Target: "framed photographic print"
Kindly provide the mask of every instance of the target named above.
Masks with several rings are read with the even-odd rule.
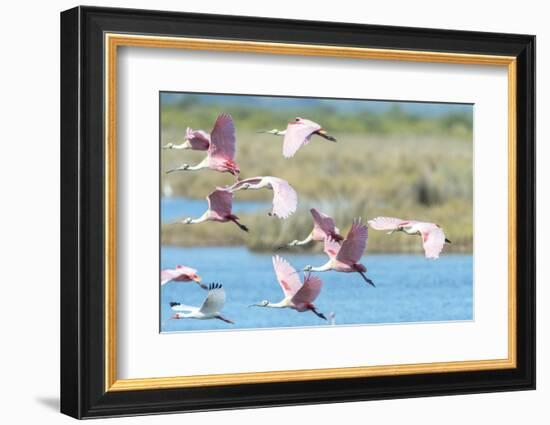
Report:
[[[535,388],[535,267],[534,36],[88,7],[78,7],[61,13],[62,177],[61,412],[81,418],[528,389]]]

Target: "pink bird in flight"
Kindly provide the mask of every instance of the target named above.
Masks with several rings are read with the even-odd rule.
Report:
[[[268,131],[261,131],[261,132],[280,136],[284,136],[283,143],[283,157],[288,158],[293,157],[301,147],[309,143],[310,139],[313,135],[318,135],[329,141],[336,142],[336,139],[328,134],[318,123],[301,117],[296,117],[295,120],[288,123],[286,130],[282,131],[275,129]]]
[[[268,214],[282,219],[286,219],[296,211],[297,205],[297,193],[287,181],[273,176],[259,176],[241,180],[230,186],[225,188],[232,193],[241,190],[256,190],[264,188],[271,189],[273,192],[272,211]]]
[[[303,240],[295,240],[287,244],[286,246],[300,246],[305,245],[313,241],[324,241],[326,237],[330,237],[337,242],[341,242],[344,238],[340,235],[339,230],[336,226],[333,218],[311,207],[310,212],[313,218],[314,225],[312,230],[308,236]]]
[[[251,306],[274,308],[290,308],[300,312],[311,311],[322,319],[327,320],[324,314],[318,311],[313,302],[319,295],[322,287],[322,281],[319,277],[309,274],[305,275],[303,285],[299,276],[297,270],[281,257],[275,255],[272,259],[276,276],[284,295],[284,299],[277,303],[272,303],[266,300],[260,302]]]
[[[207,155],[199,164],[192,166],[188,164],[184,164],[174,169],[167,171],[167,173],[178,171],[195,171],[207,168],[213,170],[220,172],[227,172],[237,176],[240,172],[239,166],[235,161],[236,140],[234,123],[231,116],[227,113],[223,113],[218,116],[213,129],[210,135],[210,144],[207,151]]]
[[[446,237],[443,231],[439,225],[434,223],[409,220],[404,220],[392,217],[378,217],[368,221],[369,225],[376,230],[387,230],[389,235],[397,231],[403,232],[409,235],[418,235],[422,237],[422,243],[425,253],[425,258],[438,259],[445,243],[452,243]]]
[[[198,224],[206,221],[227,222],[233,222],[242,230],[248,232],[248,228],[239,222],[239,219],[236,215],[232,214],[232,204],[233,194],[229,191],[224,189],[218,188],[208,195],[206,198],[208,202],[208,209],[199,217],[194,219],[189,217],[184,219],[179,223],[188,224]]]
[[[351,228],[341,245],[328,235],[325,239],[324,251],[329,257],[328,262],[322,266],[316,267],[310,265],[304,266],[304,271],[324,272],[331,270],[348,273],[355,272],[359,273],[368,284],[375,286],[374,284],[365,274],[367,270],[365,266],[359,263],[360,260],[365,250],[368,236],[368,230],[367,226],[363,224],[360,218],[354,220]]]
[[[202,278],[197,274],[197,270],[186,266],[177,265],[175,269],[165,269],[161,271],[161,285],[164,285],[172,281],[177,282],[189,282],[193,281],[195,282],[204,289],[207,289],[207,286],[200,283]]]
[[[187,126],[184,142],[180,144],[169,143],[164,146],[163,145],[163,149],[187,149],[192,150],[205,151],[209,149],[210,143],[210,134],[202,130],[193,130]]]

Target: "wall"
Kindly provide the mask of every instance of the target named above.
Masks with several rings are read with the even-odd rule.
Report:
[[[3,289],[0,310],[3,341],[0,353],[0,373],[3,398],[0,413],[6,423],[19,423],[37,419],[42,423],[69,423],[70,419],[57,414],[58,379],[59,180],[59,11],[72,7],[75,2],[58,0],[47,2],[11,2],[3,5],[0,29],[2,33],[2,60],[0,86],[2,117],[0,168],[3,199],[0,235],[3,251],[0,283]],[[549,139],[549,126],[544,118],[550,114],[548,98],[550,67],[550,33],[543,1],[499,2],[461,1],[460,6],[437,1],[362,2],[342,0],[335,2],[300,2],[289,0],[258,2],[211,0],[184,2],[161,0],[153,2],[136,1],[95,1],[96,5],[180,10],[228,14],[261,15],[265,16],[488,31],[530,33],[538,36],[538,89],[539,143]],[[238,411],[123,419],[120,423],[179,423],[193,421],[208,424],[220,422],[246,424],[310,421],[317,424],[334,423],[340,421],[378,423],[463,424],[487,420],[493,423],[510,424],[525,420],[533,424],[546,422],[549,414],[542,404],[550,398],[550,375],[548,361],[550,352],[548,300],[549,262],[538,261],[538,391],[531,392],[491,394]],[[538,217],[546,218],[550,212],[549,196],[540,189],[550,177],[550,167],[539,167]],[[550,236],[548,230],[539,225],[538,260],[549,258],[550,252],[544,241]],[[538,162],[549,157],[549,144],[538,143]]]

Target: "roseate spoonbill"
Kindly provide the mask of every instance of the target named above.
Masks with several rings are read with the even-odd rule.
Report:
[[[177,145],[173,143],[169,143],[164,146],[163,145],[163,149],[186,149],[204,151],[208,150],[210,143],[210,134],[202,130],[193,130],[187,126],[185,138],[183,143]]]
[[[193,281],[197,283],[202,289],[207,289],[206,285],[200,283],[202,278],[197,274],[197,270],[192,268],[180,265],[177,265],[175,269],[165,269],[161,271],[161,285],[164,285],[171,281],[180,282],[189,282]]]
[[[359,263],[359,261],[364,252],[368,235],[368,230],[367,226],[363,224],[360,218],[354,220],[351,228],[341,245],[328,235],[325,239],[324,248],[325,253],[329,256],[329,261],[325,264],[319,267],[315,267],[308,265],[302,270],[309,271],[323,272],[331,270],[348,273],[353,272],[359,273],[366,283],[375,286],[374,284],[365,274],[367,270],[365,266]]]
[[[234,123],[231,116],[227,113],[223,113],[218,116],[213,129],[210,135],[210,144],[208,148],[207,155],[199,164],[192,166],[188,164],[184,164],[177,168],[167,171],[167,173],[178,171],[195,171],[207,168],[220,172],[228,172],[235,176],[240,172],[239,165],[234,161],[235,155],[235,147],[236,143]]]
[[[248,232],[249,230],[246,226],[240,223],[238,217],[232,213],[232,203],[233,195],[230,191],[220,188],[218,188],[209,194],[206,198],[208,202],[208,209],[199,217],[194,219],[190,217],[178,222],[184,224],[198,224],[207,221],[228,222],[230,221],[234,223],[242,230]]]
[[[175,302],[170,302],[170,305],[173,311],[176,311],[175,315],[170,318],[173,319],[185,319],[187,318],[203,320],[214,319],[218,319],[230,324],[234,324],[234,322],[222,316],[220,312],[223,308],[226,296],[222,284],[214,283],[208,286],[208,294],[200,307],[190,306]]]
[[[283,143],[283,156],[287,158],[293,157],[299,149],[310,141],[311,136],[315,134],[324,138],[329,141],[336,142],[336,139],[332,136],[328,135],[326,131],[317,123],[313,121],[296,116],[295,120],[288,123],[286,130],[282,131],[275,129],[268,131],[259,131],[261,132],[280,136],[284,136]]]
[[[268,214],[283,219],[287,218],[296,211],[297,205],[297,193],[287,181],[273,176],[259,176],[238,181],[225,189],[233,193],[240,190],[255,190],[265,188],[273,190],[273,204],[272,211]]]
[[[333,218],[311,207],[310,212],[313,218],[314,226],[307,238],[301,241],[297,240],[291,242],[286,246],[298,246],[305,245],[312,241],[324,241],[327,236],[330,236],[334,241],[341,242],[344,238],[339,234],[339,229],[335,226],[335,222]]]
[[[275,308],[290,308],[300,312],[311,311],[322,319],[327,320],[324,314],[319,312],[313,303],[320,293],[322,285],[322,281],[319,277],[309,274],[305,275],[303,286],[296,270],[285,260],[278,256],[272,258],[275,273],[278,281],[284,294],[284,299],[276,304],[265,300],[251,306]]]
[[[378,217],[368,221],[369,225],[376,230],[388,230],[389,235],[396,231],[400,231],[410,235],[418,235],[422,237],[422,242],[426,258],[437,259],[442,250],[445,243],[452,243],[446,237],[442,229],[438,224],[411,220],[404,220],[392,217]]]

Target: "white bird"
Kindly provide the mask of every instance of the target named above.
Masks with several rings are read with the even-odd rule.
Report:
[[[389,230],[387,234],[391,234],[396,231],[401,231],[409,235],[418,235],[422,237],[422,242],[426,258],[438,259],[445,243],[452,243],[446,237],[443,231],[439,225],[434,223],[409,220],[404,220],[392,217],[377,217],[367,222],[374,230]]]
[[[297,193],[287,181],[277,177],[269,176],[259,176],[238,181],[234,184],[225,188],[227,190],[232,193],[241,190],[256,190],[264,188],[271,189],[273,192],[273,205],[272,210],[269,214],[285,220],[296,211],[297,205]]]
[[[221,284],[214,283],[209,285],[208,290],[209,291],[205,299],[200,307],[190,306],[175,302],[171,302],[170,305],[173,311],[176,311],[175,315],[170,318],[174,319],[184,319],[188,318],[201,320],[218,319],[230,324],[234,324],[234,322],[222,316],[220,312],[223,308],[225,301],[225,292]]]

